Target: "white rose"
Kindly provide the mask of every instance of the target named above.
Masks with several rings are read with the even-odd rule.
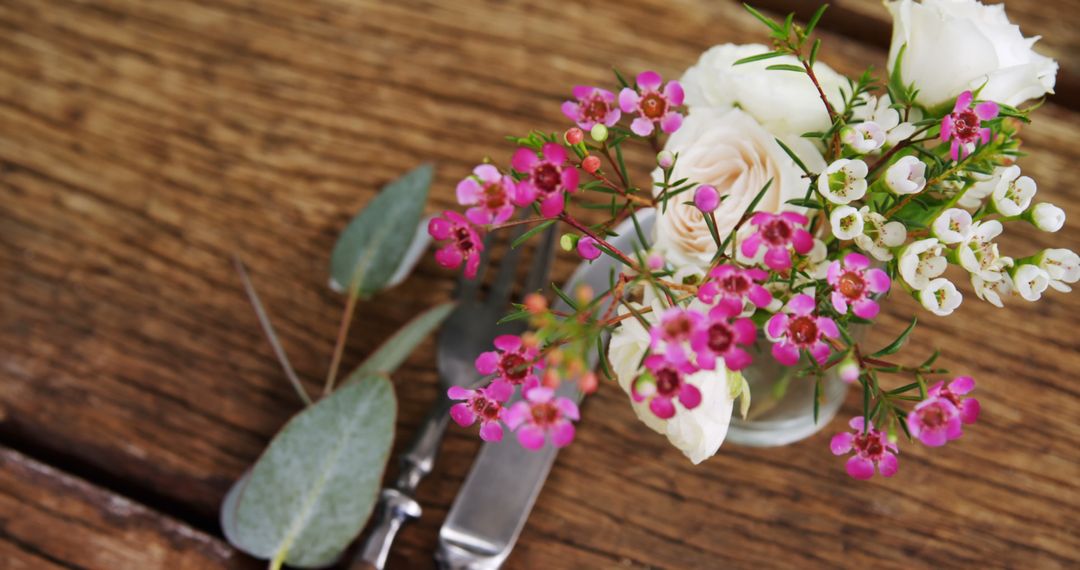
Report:
[[[768,47],[758,44],[737,45],[723,43],[704,52],[697,63],[686,71],[680,81],[685,91],[685,101],[692,113],[701,107],[712,107],[724,109],[739,107],[751,115],[768,130],[779,135],[800,135],[806,132],[824,132],[831,126],[827,111],[816,89],[806,74],[765,69],[770,65],[781,64],[798,65],[797,60],[789,55],[735,66],[734,62],[747,57],[772,51]],[[826,65],[819,62],[813,68],[823,90],[835,109],[844,106],[839,87],[847,85],[846,80]]]
[[[672,181],[685,178],[692,182],[712,185],[726,198],[713,213],[721,239],[728,235],[758,193],[771,178],[772,184],[757,206],[757,210],[771,212],[784,210],[797,211],[802,209],[785,204],[788,200],[805,196],[809,183],[801,170],[776,142],[774,137],[749,115],[737,109],[727,110],[700,108],[689,113],[678,131],[670,136],[665,149],[679,155],[671,173]],[[701,267],[708,266],[717,249],[701,211],[680,194],[658,208],[654,240],[656,250],[676,267],[691,264]],[[825,166],[824,160],[811,142],[795,137],[785,142],[811,170],[820,172]],[[662,180],[662,170],[654,171],[654,179]],[[654,191],[658,196],[661,190],[658,186]]]
[[[742,382],[741,376],[721,367],[714,371],[703,371],[687,376],[686,380],[697,387],[702,395],[702,402],[692,410],[688,410],[676,401],[677,413],[669,420],[660,419],[649,410],[646,402],[639,403],[629,399],[638,418],[650,428],[664,436],[696,465],[715,454],[726,437],[733,409],[733,401],[729,382]],[[623,321],[613,332],[609,346],[608,355],[614,373],[620,385],[629,396],[631,392],[631,384],[640,371],[639,366],[650,342],[649,334],[636,318],[630,318]],[[619,314],[627,314],[628,310],[623,306]],[[646,313],[646,319],[656,313]]]
[[[929,107],[938,106],[954,99],[965,90],[974,90],[986,83],[979,98],[1015,106],[1053,91],[1058,64],[1051,59],[1035,52],[1032,47],[1038,38],[1024,38],[1018,27],[1009,22],[1002,5],[986,6],[974,0],[924,0],[920,3],[909,0],[899,0],[885,3],[894,21],[888,68],[892,72],[901,47],[906,45],[901,64],[901,76],[905,84],[915,82],[919,102]]]

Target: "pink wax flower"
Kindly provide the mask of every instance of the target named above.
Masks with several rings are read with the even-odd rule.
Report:
[[[725,367],[734,371],[742,370],[752,362],[750,354],[738,345],[752,345],[756,338],[757,330],[752,320],[748,318],[735,318],[742,310],[741,305],[736,308],[729,304],[721,303],[710,310],[704,323],[693,332],[691,338],[691,347],[696,355],[696,363],[701,369],[712,370],[716,369],[716,358],[723,358]]]
[[[599,123],[609,127],[615,125],[621,117],[621,111],[615,104],[615,96],[612,92],[595,87],[578,85],[574,87],[572,91],[575,101],[565,101],[562,105],[561,109],[564,115],[583,129],[589,130]]]
[[[990,141],[991,129],[982,126],[982,121],[990,120],[998,116],[999,110],[998,105],[991,101],[982,102],[972,106],[974,96],[970,90],[962,93],[958,98],[952,112],[944,117],[941,124],[941,141],[948,142],[951,138],[950,154],[953,160],[959,160],[967,156],[974,148],[976,141],[986,144]]]
[[[467,210],[465,216],[476,225],[499,224],[506,221],[513,215],[515,208],[512,201],[515,191],[515,185],[512,177],[501,174],[496,167],[489,164],[483,164],[474,168],[473,174],[460,181],[456,189],[457,200],[463,206],[473,206]]]
[[[690,342],[694,334],[703,323],[705,319],[705,315],[692,310],[673,307],[666,310],[661,316],[659,324],[654,326],[650,329],[651,349],[655,351],[662,351],[665,357],[672,362],[681,363],[686,360],[684,346]]]
[[[649,372],[643,374],[634,380],[631,387],[631,395],[635,402],[648,401],[650,411],[660,419],[670,419],[676,412],[673,400],[677,399],[686,409],[694,409],[701,403],[702,395],[697,387],[685,381],[685,375],[695,372],[695,368],[687,362],[676,364],[655,353],[646,358],[644,363]]]
[[[546,143],[542,148],[540,155],[528,148],[519,148],[512,158],[511,163],[515,170],[525,175],[525,178],[518,182],[514,202],[519,206],[524,206],[539,200],[541,213],[544,217],[555,217],[563,212],[565,201],[564,192],[574,192],[577,188],[580,174],[568,160],[568,154],[563,146],[553,143]]]
[[[503,434],[502,426],[499,422],[505,412],[502,404],[510,398],[514,388],[505,382],[497,381],[486,387],[472,390],[457,386],[451,387],[447,393],[450,399],[464,401],[452,406],[450,410],[451,417],[455,422],[464,427],[470,426],[478,420],[481,422],[480,437],[486,441],[501,441]]]
[[[442,216],[431,220],[428,226],[428,233],[436,240],[440,241],[449,240],[446,244],[436,252],[435,257],[437,262],[444,267],[452,269],[457,268],[464,262],[465,266],[465,277],[474,278],[478,269],[483,245],[480,234],[472,224],[462,215],[453,211],[445,211]]]
[[[826,280],[833,288],[831,298],[834,308],[841,314],[847,314],[849,306],[856,316],[865,319],[873,319],[879,312],[879,306],[870,295],[888,292],[892,282],[885,271],[875,268],[869,268],[869,259],[859,253],[850,253],[841,261],[834,261],[829,267]]]
[[[519,443],[524,447],[531,450],[538,450],[543,446],[549,433],[554,447],[563,447],[571,443],[575,434],[573,422],[580,418],[577,405],[570,399],[563,397],[555,397],[554,392],[551,388],[539,386],[524,391],[524,401],[519,401],[504,412],[503,420],[510,429],[516,431]]]
[[[750,223],[758,228],[757,231],[744,240],[741,245],[741,252],[747,257],[754,257],[762,246],[768,248],[763,260],[767,266],[776,271],[791,268],[792,262],[789,246],[792,246],[798,254],[807,254],[813,248],[813,238],[806,229],[809,220],[803,215],[791,212],[776,214],[765,212],[757,212],[750,219]]]
[[[577,250],[580,256],[587,260],[593,260],[597,258],[601,255],[601,251],[598,247],[595,239],[589,236],[584,236],[578,240],[577,246]]]
[[[836,455],[844,455],[854,450],[854,455],[846,462],[846,471],[852,477],[858,479],[869,479],[875,474],[875,467],[883,477],[891,477],[896,473],[898,466],[896,445],[889,442],[885,433],[873,427],[872,422],[864,434],[864,417],[858,416],[850,420],[849,425],[854,432],[843,432],[834,436],[830,443],[831,451]]]
[[[815,299],[809,295],[799,294],[790,299],[783,312],[776,313],[766,324],[766,333],[773,342],[772,353],[781,364],[792,366],[798,363],[801,350],[807,350],[818,363],[822,365],[827,361],[830,351],[829,345],[825,342],[825,338],[838,338],[840,334],[836,324],[830,317],[818,316],[815,312]]]
[[[683,116],[672,109],[683,104],[684,94],[681,84],[676,81],[670,81],[661,89],[663,82],[662,77],[654,71],[645,71],[638,75],[636,80],[639,91],[625,87],[619,94],[619,104],[623,112],[639,114],[631,123],[631,130],[636,134],[643,137],[652,135],[657,124],[664,133],[672,133],[681,127]]]
[[[494,345],[497,350],[485,352],[479,355],[474,363],[478,372],[484,375],[497,374],[496,383],[502,382],[513,386],[522,385],[523,392],[539,384],[539,374],[542,370],[542,366],[538,361],[539,351],[536,347],[526,345],[518,335],[500,335],[494,339]]]
[[[760,283],[767,279],[769,273],[759,268],[742,269],[729,265],[721,265],[711,270],[709,274],[709,280],[698,289],[698,299],[707,304],[711,304],[718,299],[720,303],[729,304],[741,311],[747,299],[758,308],[765,308],[772,300],[772,295]]]
[[[927,399],[919,403],[907,417],[908,427],[912,436],[917,438],[925,445],[932,447],[942,446],[948,441],[959,438],[962,434],[962,425],[974,423],[977,419],[980,409],[978,401],[972,398],[964,398],[963,395],[974,389],[974,379],[965,376],[956,378],[946,386],[942,381],[929,388]]]

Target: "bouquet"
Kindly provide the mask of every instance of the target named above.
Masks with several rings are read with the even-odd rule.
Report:
[[[529,319],[529,333],[498,338],[492,351],[477,356],[476,368],[492,380],[476,390],[454,389],[452,417],[461,425],[482,424],[481,438],[498,441],[509,428],[525,448],[570,444],[579,415],[577,404],[553,391],[562,382],[575,382],[585,395],[597,389],[600,375],[621,385],[642,422],[667,437],[695,463],[717,453],[738,398],[744,417],[752,396],[742,372],[763,358],[800,370],[798,381],[817,384],[832,373],[862,390],[862,412],[831,440],[831,452],[847,456],[846,472],[859,479],[895,474],[900,437],[936,448],[956,438],[980,415],[974,379],[939,368],[937,351],[909,365],[894,359],[918,320],[885,347],[865,347],[853,329],[873,323],[886,294],[912,295],[932,317],[948,317],[964,300],[954,281],[968,278],[979,300],[1001,307],[1008,300],[1036,301],[1050,288],[1067,292],[1080,276],[1080,256],[1065,248],[1005,255],[998,245],[1006,224],[1031,224],[1047,233],[1061,229],[1066,215],[1058,206],[1035,200],[1037,183],[1018,166],[1022,129],[1039,99],[1053,90],[1057,64],[1035,52],[999,6],[986,6],[974,0],[887,1],[895,23],[886,76],[844,77],[816,59],[822,42],[812,34],[825,6],[804,24],[774,20],[746,7],[767,29],[770,45],[720,45],[709,50],[676,82],[646,70],[630,80],[616,70],[614,87],[576,86],[561,111],[573,125],[560,134],[537,131],[510,139],[517,148],[507,165],[484,161],[459,183],[455,192],[464,212],[448,211],[429,223],[430,236],[444,243],[435,255],[440,265],[474,275],[487,233],[514,226],[529,226],[520,242],[556,223],[568,228],[561,245],[588,260],[610,255],[622,264],[605,291],[554,289],[570,310],[554,310],[534,292],[507,319]],[[630,146],[643,146],[657,157],[651,178],[633,180],[626,159]],[[613,229],[629,219],[636,232],[635,248],[613,246]],[[648,235],[637,221],[651,208],[656,222]],[[584,363],[599,348],[599,374]]]

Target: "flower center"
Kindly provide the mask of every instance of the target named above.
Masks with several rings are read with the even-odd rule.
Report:
[[[655,92],[650,92],[643,96],[640,102],[641,111],[646,118],[653,120],[658,120],[666,114],[668,105],[663,96]]]
[[[686,337],[691,333],[693,326],[689,319],[682,316],[678,316],[664,323],[664,331],[666,336],[670,339],[676,341]]]
[[[480,395],[474,397],[471,403],[471,407],[476,414],[486,420],[492,420],[497,419],[502,406],[497,402]]]
[[[543,193],[548,194],[556,191],[561,181],[560,171],[554,164],[548,163],[543,163],[535,168],[533,175],[533,182]]]
[[[487,208],[492,209],[498,209],[506,205],[508,198],[503,185],[501,182],[493,182],[484,186],[483,192],[484,194],[484,203]]]
[[[772,245],[783,245],[790,242],[793,232],[791,226],[785,221],[781,219],[777,219],[769,222],[764,225],[761,230],[761,234],[765,241]]]
[[[734,295],[738,295],[740,296],[746,293],[750,287],[750,280],[744,275],[737,274],[728,276],[721,281],[721,286],[723,290]]]
[[[921,413],[921,420],[924,425],[931,429],[935,429],[943,427],[947,420],[946,415],[941,406],[935,405],[927,408]]]
[[[965,142],[973,140],[977,137],[980,126],[980,120],[973,109],[966,109],[958,113],[953,113],[953,127],[957,137],[961,140]]]
[[[875,433],[871,432],[866,434],[857,434],[855,438],[855,448],[861,451],[864,456],[876,460],[883,456],[885,450],[882,444],[879,436]]]
[[[722,323],[715,323],[708,330],[708,345],[709,349],[718,354],[725,354],[731,347],[734,340],[734,336],[730,328]]]
[[[586,102],[581,105],[581,110],[582,116],[586,119],[598,122],[603,122],[606,118],[610,110],[609,104],[599,96],[595,95]]]
[[[552,424],[559,419],[560,415],[558,408],[551,402],[543,402],[545,403],[534,404],[531,409],[531,413],[533,421],[537,426],[547,426]]]
[[[791,320],[789,326],[789,335],[792,341],[798,345],[810,345],[818,339],[818,328],[815,319],[808,316],[798,316]]]
[[[524,379],[528,372],[528,366],[526,360],[518,354],[514,353],[507,353],[501,358],[500,366],[506,379],[513,383],[519,383]]]
[[[471,231],[464,227],[459,227],[455,229],[454,234],[458,249],[464,252],[470,252],[474,247]]]
[[[664,368],[655,373],[657,392],[661,395],[670,397],[677,392],[681,383],[681,380],[678,372],[669,368]]]
[[[839,277],[838,288],[842,295],[850,299],[860,299],[864,294],[866,287],[866,283],[860,274],[852,271],[848,271]]]

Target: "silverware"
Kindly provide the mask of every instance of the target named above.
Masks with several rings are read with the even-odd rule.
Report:
[[[411,444],[401,457],[401,468],[395,483],[381,492],[379,518],[353,563],[352,568],[384,568],[394,538],[404,523],[421,517],[421,506],[413,497],[419,482],[431,472],[449,420],[449,410],[453,403],[447,396],[447,390],[454,386],[472,387],[482,380],[474,365],[474,359],[482,352],[491,350],[495,336],[519,333],[525,328],[521,321],[497,325],[507,311],[521,248],[511,249],[505,256],[486,299],[481,300],[478,289],[488,262],[491,243],[487,242],[476,279],[461,278],[455,294],[459,305],[442,326],[437,339],[437,364],[439,376],[439,393],[436,401]],[[540,289],[546,281],[554,252],[554,226],[547,230],[523,286],[526,293]],[[518,235],[525,230],[521,225]]]
[[[558,451],[549,445],[538,451],[527,451],[508,434],[500,443],[484,443],[440,531],[438,548],[435,556],[439,567],[445,570],[486,570],[499,568],[511,551],[541,490]],[[565,291],[572,291],[580,282],[589,285],[595,292],[608,289],[610,270],[619,268],[619,264],[606,255],[592,262],[583,264],[574,272]],[[621,249],[632,248],[634,231],[627,222],[614,231],[620,236],[613,243]],[[580,395],[572,383],[564,383],[556,393],[579,400]],[[555,304],[555,309],[568,310],[562,301]]]

